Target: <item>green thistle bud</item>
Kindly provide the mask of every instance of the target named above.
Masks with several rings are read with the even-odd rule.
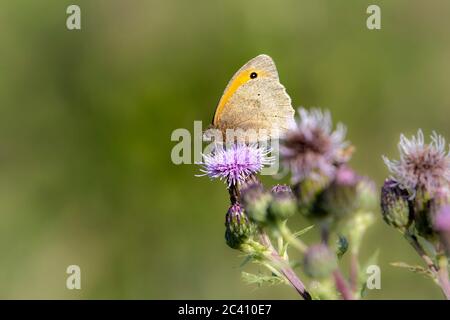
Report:
[[[241,192],[241,198],[247,214],[250,219],[255,222],[260,224],[264,224],[267,220],[268,216],[268,208],[271,202],[272,198],[271,194],[265,191],[263,186],[259,183],[254,183],[245,187]]]
[[[314,279],[323,279],[329,277],[331,274],[338,266],[336,254],[331,251],[325,244],[317,244],[309,247],[304,257],[304,270],[307,275]]]
[[[269,213],[270,217],[276,220],[285,220],[295,214],[297,210],[296,200],[289,186],[285,185],[277,185],[272,188],[271,192],[273,196],[273,200],[271,202],[269,206]]]
[[[225,222],[226,229],[225,236],[226,241],[229,246],[234,249],[240,249],[241,245],[245,243],[247,239],[251,238],[254,233],[255,229],[254,225],[249,220],[247,216],[241,207],[238,202],[230,207],[226,215]]]
[[[348,167],[342,166],[337,170],[336,175],[333,181],[317,198],[313,208],[313,212],[317,213],[318,216],[329,216],[335,218],[341,218],[346,216],[357,208],[357,185],[360,179],[354,171]]]
[[[432,204],[432,200],[424,201],[422,199],[418,201],[414,201],[414,225],[415,229],[419,235],[428,240],[433,242],[436,238],[436,234],[433,228],[431,210]]]
[[[388,179],[384,184],[381,191],[381,211],[384,219],[387,224],[392,226],[404,233],[411,223],[411,217],[410,202],[408,201],[409,195],[407,191],[403,189],[401,189],[396,181]]]
[[[317,175],[313,178],[308,178],[301,181],[294,186],[294,193],[297,198],[298,203],[298,207],[301,213],[305,215],[309,215],[318,195],[329,185],[330,181],[329,177],[325,175]]]
[[[433,198],[423,192],[418,192],[414,200],[415,214],[414,220],[416,229],[419,235],[432,242],[438,241],[438,235],[434,227],[436,217],[442,208],[446,206],[450,203],[449,192],[447,188],[439,188],[434,192]]]
[[[375,209],[378,203],[378,199],[375,184],[373,181],[365,177],[358,182],[357,187],[358,208],[364,210],[371,211]]]

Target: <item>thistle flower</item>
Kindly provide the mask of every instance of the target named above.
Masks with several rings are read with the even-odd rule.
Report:
[[[228,187],[242,183],[249,177],[261,171],[264,166],[272,164],[274,160],[272,157],[269,157],[270,149],[260,147],[256,144],[252,144],[248,145],[244,144],[233,144],[230,146],[225,147],[221,145],[216,145],[215,149],[209,154],[203,154],[203,162],[199,164],[202,166],[201,172],[205,173],[198,176],[208,175],[212,180],[216,178],[226,181]]]
[[[242,207],[236,203],[230,207],[226,215],[225,220],[225,224],[226,228],[225,237],[227,243],[231,248],[238,249],[246,240],[252,236],[255,229],[254,225],[250,222]]]
[[[319,179],[324,175],[331,178],[334,174],[336,169],[335,164],[348,161],[350,157],[344,150],[349,144],[345,141],[346,127],[339,123],[335,131],[332,130],[332,121],[329,111],[324,112],[319,109],[308,110],[301,108],[299,110],[300,118],[295,129],[293,129],[287,132],[280,148],[280,154],[282,158],[284,166],[291,170],[292,174],[292,182],[297,183],[308,178],[315,179]]]
[[[447,185],[450,181],[450,155],[446,150],[445,138],[435,132],[431,135],[431,144],[425,144],[423,132],[419,130],[416,136],[412,136],[410,140],[403,135],[401,135],[398,147],[400,154],[400,160],[389,160],[387,157],[383,156],[384,161],[392,175],[394,180],[398,182],[402,188],[405,188],[410,194],[411,198],[415,197],[418,191],[423,192],[432,198],[434,194],[440,187]]]

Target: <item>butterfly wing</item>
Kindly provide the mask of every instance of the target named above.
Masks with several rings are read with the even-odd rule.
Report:
[[[221,117],[221,121],[219,125],[228,128],[236,129],[240,128],[245,130],[248,129],[277,129],[284,131],[292,127],[294,120],[294,110],[291,104],[291,100],[284,87],[277,81],[270,79],[260,79],[260,80],[242,85],[230,99]]]
[[[216,110],[213,125],[223,131],[227,129],[258,130],[265,129],[272,137],[276,136],[276,130],[282,133],[293,126],[294,122],[294,110],[291,104],[291,100],[284,87],[279,81],[277,70],[273,61],[268,55],[261,55],[251,60],[240,69],[235,74],[227,86]],[[251,78],[252,73],[258,74],[256,78]]]

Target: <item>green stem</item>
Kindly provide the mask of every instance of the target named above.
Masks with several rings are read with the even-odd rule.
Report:
[[[435,277],[437,274],[438,269],[437,267],[430,257],[428,256],[415,235],[413,235],[408,232],[407,231],[404,235],[407,240],[416,251],[426,264],[428,268],[432,273]]]
[[[302,253],[306,253],[308,247],[305,243],[293,235],[286,225],[285,222],[282,222],[278,224],[278,230],[286,242],[287,242],[293,247]]]
[[[356,293],[358,289],[358,278],[359,270],[358,255],[356,252],[352,252],[351,255],[350,260],[351,258],[350,265],[350,286],[352,290],[352,291]]]
[[[447,300],[450,300],[450,284],[448,272],[448,261],[446,256],[444,255],[439,255],[437,259],[438,259],[439,270],[438,271],[437,277],[439,281],[439,283],[445,296]]]
[[[408,241],[413,247],[426,264],[428,268],[435,278],[447,300],[450,300],[450,284],[448,274],[448,261],[446,255],[438,255],[438,265],[435,264],[432,259],[428,256],[415,235],[406,232],[405,237]]]

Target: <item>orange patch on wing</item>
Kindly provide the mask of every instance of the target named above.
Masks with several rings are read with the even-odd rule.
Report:
[[[229,86],[229,87],[225,93],[222,96],[216,109],[213,121],[213,125],[217,125],[224,107],[228,101],[233,95],[241,85],[245,84],[247,81],[251,80],[250,75],[253,72],[257,72],[258,77],[264,76],[264,73],[260,71],[250,69],[248,70],[243,70],[233,81]]]

